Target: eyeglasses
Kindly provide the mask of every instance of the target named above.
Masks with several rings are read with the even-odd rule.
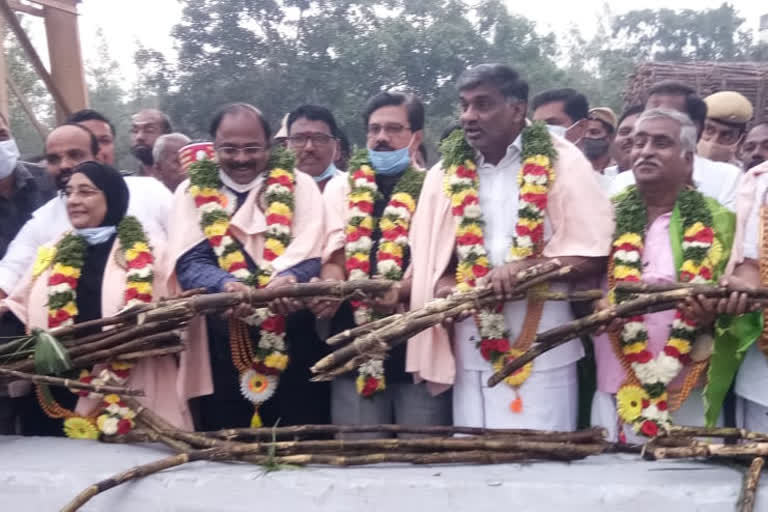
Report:
[[[231,146],[223,146],[216,148],[216,151],[219,156],[225,158],[235,158],[242,152],[247,157],[251,158],[261,156],[265,152],[266,148],[261,146],[247,146],[242,148]]]
[[[405,130],[410,130],[410,128],[401,124],[386,124],[384,125],[372,124],[367,126],[367,135],[370,137],[378,135],[382,131],[389,136],[395,136],[400,134]]]
[[[317,134],[305,135],[296,135],[288,137],[287,141],[290,146],[297,148],[301,148],[305,146],[308,141],[312,142],[313,146],[325,146],[337,139],[334,137],[326,134],[316,133]]]

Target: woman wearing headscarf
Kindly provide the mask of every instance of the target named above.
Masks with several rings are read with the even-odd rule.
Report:
[[[118,170],[97,162],[86,162],[75,168],[63,192],[67,201],[67,211],[74,230],[40,249],[38,259],[31,272],[17,287],[5,302],[10,311],[30,330],[34,328],[50,329],[115,315],[124,308],[146,303],[164,294],[165,274],[157,263],[162,260],[159,247],[150,241],[136,217],[126,216],[129,196],[128,188]],[[65,389],[55,390],[38,385],[37,396],[40,406],[47,416],[57,420],[55,430],[49,425],[27,425],[26,433],[56,433],[64,419],[64,430],[69,437],[96,437],[99,433],[110,435],[131,430],[134,415],[116,395],[101,396],[80,392],[74,409],[76,395]],[[177,368],[176,359],[171,355],[136,360],[129,364],[118,362],[98,366],[79,377],[85,381],[108,378],[130,387],[143,389],[146,395],[138,400],[177,427],[191,428],[191,418],[184,402],[178,399],[176,391]]]

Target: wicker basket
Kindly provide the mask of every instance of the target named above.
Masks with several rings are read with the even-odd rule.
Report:
[[[704,97],[717,91],[730,90],[739,92],[753,103],[755,122],[768,121],[768,62],[648,62],[638,65],[630,76],[624,98],[625,106],[644,103],[647,91],[652,85],[663,80],[674,80],[681,81],[695,88],[700,96]]]

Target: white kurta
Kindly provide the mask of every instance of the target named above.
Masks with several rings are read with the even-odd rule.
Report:
[[[742,171],[734,165],[722,162],[717,162],[695,154],[692,178],[695,186],[701,193],[716,200],[731,211],[735,211],[736,205],[736,195]],[[618,174],[613,180],[610,190],[610,196],[614,196],[622,191],[627,187],[635,183],[634,173],[630,170]]]
[[[580,340],[573,340],[538,357],[533,365],[533,374],[518,390],[523,402],[523,412],[514,413],[509,407],[516,395],[512,388],[503,383],[489,389],[485,383],[493,372],[490,363],[483,359],[476,346],[479,336],[474,319],[470,318],[456,324],[454,334],[454,352],[457,364],[457,372],[453,395],[454,425],[494,428],[532,428],[556,430],[572,430],[576,427],[578,390],[575,364],[584,354]],[[518,215],[519,189],[517,179],[521,164],[521,136],[508,149],[504,158],[495,166],[478,159],[479,190],[478,195],[485,223],[484,230],[485,246],[492,266],[503,265],[513,238]],[[545,304],[538,332],[543,331],[574,319],[568,303],[563,301],[550,301]],[[506,303],[503,311],[511,343],[516,339],[526,315],[526,300]],[[545,218],[545,239],[549,239],[553,228]],[[552,285],[553,290],[566,291],[567,285]]]
[[[55,197],[34,212],[32,217],[21,229],[10,245],[0,264],[0,289],[9,294],[34,261],[38,248],[55,239],[65,232],[72,229],[66,209],[66,201],[60,197]],[[141,223],[148,235],[159,243],[164,243],[167,237],[167,229],[173,197],[169,190],[157,179],[148,177],[126,177],[125,181],[129,188],[130,196],[127,214],[135,216]]]
[[[737,415],[737,420],[741,427],[762,432],[768,432],[768,358],[758,349],[757,344],[753,344],[747,352],[735,380],[734,390],[739,399]],[[752,208],[747,219],[744,235],[743,256],[750,259],[759,260],[760,252],[758,244],[760,224],[759,215],[768,187],[768,174],[761,174],[756,178],[757,184],[754,191],[754,199]]]

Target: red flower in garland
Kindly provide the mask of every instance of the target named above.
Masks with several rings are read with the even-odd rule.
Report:
[[[379,385],[379,380],[373,377],[369,377],[365,380],[365,384],[360,394],[365,397],[369,397],[373,395],[378,389]]]
[[[66,321],[71,317],[69,313],[62,309],[58,309],[53,315],[49,313],[49,328],[54,328],[59,326]]]
[[[275,315],[271,315],[261,323],[261,328],[270,332],[278,332],[282,333],[286,328],[285,319],[283,316]]]
[[[359,209],[361,211],[369,215],[373,213],[374,204],[370,201],[358,201],[356,202],[350,202],[350,207]]]
[[[49,278],[48,283],[49,286],[55,286],[61,284],[68,284],[72,289],[76,289],[77,285],[77,279],[73,277],[66,276],[57,272],[56,274],[52,274]]]
[[[642,433],[649,437],[655,437],[658,433],[658,425],[654,422],[649,420],[645,420],[642,424],[641,429]]]
[[[154,262],[153,257],[151,253],[145,251],[138,254],[134,259],[127,263],[128,268],[135,269],[140,269]]]
[[[372,230],[358,226],[357,228],[347,234],[347,241],[357,241],[363,237],[370,237],[372,234]]]
[[[132,428],[132,424],[130,420],[126,419],[122,419],[118,421],[117,428],[117,434],[122,435],[123,435],[129,432]]]
[[[462,245],[474,245],[483,243],[483,237],[476,235],[472,233],[465,233],[457,238],[457,244]]]
[[[286,175],[281,175],[276,177],[271,175],[267,180],[267,185],[280,185],[289,188],[293,188],[293,181],[291,177]]]
[[[361,261],[354,257],[347,259],[346,266],[348,271],[355,270],[361,270],[362,272],[369,273],[370,271],[370,261]]]

